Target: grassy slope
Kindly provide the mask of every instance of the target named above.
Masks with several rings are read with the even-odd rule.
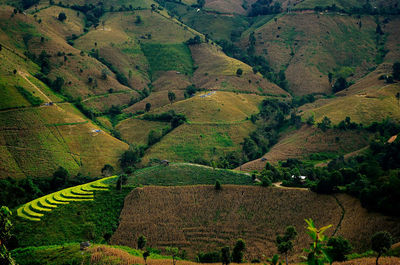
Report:
[[[170,126],[169,123],[161,122],[148,121],[137,119],[126,119],[117,125],[116,128],[121,134],[122,138],[126,141],[131,144],[136,144],[143,145],[147,144],[148,140],[148,136],[151,130],[157,131],[161,133],[162,129]]]
[[[205,184],[214,185],[217,179],[223,184],[253,185],[253,182],[251,176],[238,172],[235,172],[231,170],[219,169],[213,169],[210,167],[193,164],[179,163],[172,163],[168,166],[159,165],[146,168],[135,171],[135,173],[129,177],[128,184],[141,185],[175,186],[186,185],[192,185]]]
[[[310,104],[308,104],[300,108],[305,118],[313,114],[316,121],[322,120],[324,116],[329,117],[335,125],[349,115],[353,121],[360,123],[369,124],[375,121],[381,121],[388,116],[396,121],[400,121],[400,107],[395,96],[400,90],[400,83],[391,84],[387,84],[382,80],[377,79],[384,74],[390,74],[391,70],[391,65],[383,65],[354,85],[344,91],[338,93],[336,97],[329,99],[322,99]]]
[[[278,95],[287,94],[284,90],[262,78],[260,74],[254,74],[250,66],[240,61],[225,55],[217,46],[208,44],[203,44],[199,45],[190,46],[193,59],[198,68],[194,74],[194,82],[198,87],[207,89],[218,90],[240,91],[256,93],[273,94]],[[243,70],[243,75],[240,77],[236,76],[236,72],[239,68]]]
[[[145,165],[151,158],[168,159],[174,161],[181,161],[192,162],[197,158],[213,159],[232,151],[237,152],[240,148],[240,144],[256,127],[247,119],[250,115],[258,112],[257,106],[261,102],[262,97],[250,94],[237,94],[230,92],[223,92],[219,91],[206,97],[200,97],[203,93],[198,94],[194,97],[165,106],[152,111],[154,113],[161,113],[172,109],[179,113],[184,113],[190,122],[177,128],[162,138],[160,142],[156,144],[146,151],[143,161]]]
[[[242,169],[247,171],[256,170],[262,170],[267,162],[274,163],[291,158],[296,158],[306,160],[308,160],[313,163],[322,162],[326,161],[314,161],[310,159],[310,155],[319,153],[329,158],[349,153],[360,149],[368,145],[371,138],[371,135],[365,132],[356,130],[354,131],[343,131],[331,129],[326,132],[323,132],[319,129],[304,125],[300,130],[289,132],[282,136],[278,143],[271,148],[263,157],[267,159],[265,162],[260,159],[251,161],[243,165]]]
[[[328,72],[339,73],[346,67],[352,69],[353,75],[351,79],[356,80],[369,72],[371,67],[376,65],[375,29],[376,25],[372,17],[366,16],[361,17],[362,27],[358,25],[359,19],[347,16],[325,14],[321,15],[311,13],[309,14],[294,13],[280,16],[277,22],[270,21],[254,31],[256,39],[256,53],[265,57],[276,70],[286,70],[286,77],[294,94],[305,94],[315,92],[331,93],[328,81]],[[247,45],[249,33],[243,35],[242,46]]]
[[[20,247],[62,244],[70,242],[79,242],[88,240],[92,242],[104,242],[103,236],[107,233],[113,233],[114,229],[118,226],[118,218],[123,205],[123,200],[131,189],[127,187],[121,191],[117,191],[112,188],[107,191],[95,191],[94,201],[76,202],[59,207],[46,214],[42,217],[40,222],[25,221],[19,218],[14,220],[15,227],[13,232],[17,238]]]
[[[223,185],[222,192],[215,191],[214,186],[162,187],[147,187],[134,190],[127,196],[121,216],[120,226],[112,238],[112,243],[134,246],[136,242],[132,239],[143,233],[146,236],[150,245],[161,247],[172,245],[180,247],[188,251],[190,258],[200,251],[211,251],[225,245],[233,245],[238,238],[244,238],[247,248],[245,254],[246,259],[259,258],[263,254],[269,257],[276,253],[274,240],[277,232],[283,232],[286,225],[294,225],[299,233],[294,245],[294,250],[291,255],[291,260],[297,260],[297,257],[308,244],[309,240],[304,228],[304,218],[311,218],[316,221],[317,226],[330,224],[337,225],[341,215],[341,210],[333,197],[325,195],[318,195],[309,191],[274,188]],[[345,204],[346,212],[352,212],[344,220],[339,232],[349,238],[351,242],[357,251],[367,248],[370,237],[374,232],[383,228],[394,231],[400,227],[397,220],[390,220],[383,216],[375,214],[369,214],[362,208],[356,199],[344,195],[339,198]],[[334,230],[330,229],[329,234]]]

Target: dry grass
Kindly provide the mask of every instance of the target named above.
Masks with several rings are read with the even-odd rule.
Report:
[[[240,94],[229,92],[218,91],[210,95],[208,92],[197,93],[194,97],[171,104],[173,105],[168,104],[153,111],[153,112],[160,113],[173,109],[177,113],[184,113],[190,122],[208,123],[217,122],[225,123],[242,121],[254,114],[259,112],[258,106],[264,98],[254,94]],[[201,97],[207,94],[209,96]],[[168,100],[167,95],[164,96]]]
[[[276,70],[286,69],[286,76],[294,93],[299,95],[317,92],[330,93],[331,91],[328,81],[328,72],[333,72],[343,66],[349,66],[354,68],[355,75],[351,79],[356,80],[369,72],[370,67],[375,65],[374,61],[376,54],[374,34],[376,25],[372,17],[366,16],[362,18],[362,26],[360,30],[357,24],[359,20],[354,17],[335,15],[320,15],[312,13],[295,13],[277,18],[277,23],[272,20],[255,30],[256,44],[256,53],[265,57]],[[249,32],[243,36],[242,42],[243,48],[248,43]]]
[[[263,254],[270,258],[277,251],[274,242],[276,234],[283,232],[286,225],[294,225],[299,233],[298,237],[295,242],[295,248],[290,260],[297,260],[303,249],[310,242],[306,232],[304,218],[313,218],[318,226],[330,224],[337,225],[341,216],[341,211],[333,196],[320,195],[304,190],[292,190],[286,189],[223,185],[223,190],[218,192],[211,186],[161,187],[148,187],[135,189],[126,197],[119,227],[112,238],[112,243],[135,247],[137,237],[143,233],[147,238],[149,245],[155,247],[176,246],[188,251],[189,257],[193,258],[199,251],[213,251],[225,245],[233,245],[238,238],[243,238],[247,243],[246,260],[261,258]],[[339,198],[343,203],[346,210],[346,215],[339,233],[349,238],[356,251],[365,250],[365,243],[369,242],[371,234],[382,229],[390,230],[393,234],[398,235],[400,223],[396,219],[392,219],[376,214],[370,214],[362,208],[357,200],[346,195],[340,195]],[[334,233],[332,228],[327,234]]]
[[[203,44],[199,45],[190,46],[193,59],[198,68],[194,74],[194,83],[199,87],[207,89],[220,90],[243,91],[257,93],[284,94],[288,94],[277,86],[262,78],[260,74],[253,74],[252,69],[250,66],[240,61],[225,55],[218,47],[207,44]],[[240,77],[236,77],[236,72],[240,67],[243,71],[243,75]]]
[[[161,132],[163,128],[169,127],[169,123],[151,121],[147,121],[138,119],[126,119],[117,125],[116,129],[121,133],[122,138],[131,144],[143,144],[143,145],[147,144],[149,132],[153,130]]]
[[[245,15],[248,13],[248,10],[244,9],[242,5],[243,5],[243,1],[239,0],[231,0],[227,1],[215,0],[207,0],[205,6],[205,8],[209,10],[213,10],[224,13],[232,13],[236,14]],[[246,2],[247,3],[249,7],[255,2],[257,2],[255,0],[251,0]]]
[[[148,97],[137,103],[125,109],[124,108],[124,112],[129,113],[134,113],[137,111],[141,111],[145,110],[145,107],[147,103],[151,103],[151,110],[153,110],[170,104],[170,102],[168,98],[168,94],[170,91],[176,94],[176,98],[175,102],[177,102],[184,99],[184,91],[182,90],[162,90],[164,91],[155,92],[151,93]]]
[[[132,91],[128,91],[120,93],[110,93],[103,95],[96,96],[89,98],[82,103],[89,108],[93,108],[98,110],[104,113],[108,111],[113,105],[118,106],[125,106],[129,104],[132,98],[136,99],[140,97],[139,93],[135,91],[131,90]]]
[[[184,74],[180,74],[175,71],[169,71],[161,73],[160,72],[160,76],[152,83],[153,86],[152,91],[155,92],[166,90],[173,90],[177,89],[182,90],[186,88],[187,86],[191,85],[190,78]]]
[[[254,160],[247,163],[242,166],[242,169],[247,171],[258,170],[262,170],[267,162],[274,163],[291,158],[308,159],[309,155],[315,153],[329,153],[339,155],[343,155],[360,149],[368,145],[371,137],[369,133],[361,131],[348,131],[334,130],[334,129],[323,132],[319,129],[307,126],[303,126],[300,130],[287,133],[279,140],[277,144],[272,147],[270,151],[263,156],[268,160],[262,162],[261,159]]]
[[[334,262],[333,265],[375,265],[376,263],[376,258],[360,258],[362,259],[357,259],[344,262]],[[400,258],[396,257],[381,257],[379,260],[379,264],[382,265],[393,265],[400,264]]]

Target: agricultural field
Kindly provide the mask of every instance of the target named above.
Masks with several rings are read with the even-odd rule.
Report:
[[[135,171],[128,179],[128,184],[139,185],[173,186],[206,184],[210,185],[215,184],[216,180],[218,180],[223,184],[254,185],[251,175],[231,170],[221,169],[214,169],[211,167],[187,163],[170,163],[170,166],[156,165]]]
[[[27,220],[32,221],[41,221],[41,218],[47,213],[51,212],[52,210],[65,204],[68,204],[72,202],[91,201],[94,199],[94,191],[103,190],[107,190],[110,186],[104,182],[109,181],[116,178],[116,176],[113,176],[96,181],[69,188],[56,192],[52,193],[29,202],[18,208],[17,212],[18,216]]]
[[[169,128],[169,123],[164,122],[148,121],[139,119],[135,119],[127,119],[119,123],[116,128],[121,134],[122,138],[126,141],[131,144],[146,145],[148,141],[148,136],[151,130],[154,130],[161,133],[163,128]]]
[[[336,227],[341,219],[342,211],[334,197],[326,195],[318,195],[306,190],[223,185],[221,191],[216,191],[213,186],[163,187],[147,187],[135,189],[127,196],[121,215],[121,221],[116,233],[112,235],[111,243],[126,245],[132,247],[136,245],[135,238],[142,234],[146,236],[149,244],[153,246],[162,247],[173,245],[186,250],[189,257],[194,257],[199,251],[211,251],[216,250],[225,245],[233,245],[238,238],[245,239],[246,245],[245,259],[250,260],[257,258],[262,259],[262,255],[269,257],[276,253],[274,239],[276,234],[283,230],[288,225],[294,225],[300,234],[294,243],[294,250],[291,254],[291,261],[297,260],[304,247],[308,246],[309,240],[304,228],[304,218],[312,218],[318,226],[330,224]],[[360,205],[358,201],[346,195],[340,195],[339,199],[345,206],[344,218],[338,230],[338,234],[345,234],[357,251],[365,250],[367,242],[376,229],[383,226],[390,231],[398,231],[400,222],[380,215],[367,213]],[[362,216],[367,216],[364,223],[356,223]],[[332,234],[336,228],[331,228],[327,234]],[[317,209],[331,209],[328,211],[321,211]]]
[[[297,95],[302,95],[312,93],[324,93],[329,94],[331,89],[328,78],[328,72],[333,73],[337,78],[342,75],[350,81],[356,81],[366,74],[379,63],[375,39],[376,24],[372,16],[364,16],[359,19],[355,17],[325,14],[303,13],[295,13],[279,17],[276,21],[272,20],[254,30],[256,40],[255,49],[257,54],[265,57],[276,71],[284,70],[291,90]],[[249,33],[242,35],[242,46],[248,45]]]
[[[162,160],[166,159],[171,161],[182,162],[194,162],[199,159],[209,161],[213,159],[217,159],[221,156],[224,156],[231,152],[239,153],[241,149],[240,143],[255,129],[255,125],[248,121],[243,122],[223,124],[214,123],[184,124],[175,129],[162,138],[162,140],[152,146],[146,151],[141,163],[145,166],[153,157]]]
[[[344,131],[336,129],[331,129],[325,132],[319,129],[305,125],[300,130],[288,132],[282,136],[276,145],[275,145],[262,158],[246,163],[242,166],[242,169],[247,171],[258,170],[262,170],[267,162],[276,164],[279,161],[283,161],[291,158],[295,158],[309,161],[315,164],[322,162],[325,162],[339,155],[344,155],[357,150],[367,147],[373,136],[373,135],[367,132],[359,130],[353,131]]]

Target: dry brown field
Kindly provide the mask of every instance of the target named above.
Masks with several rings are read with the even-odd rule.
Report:
[[[246,261],[255,258],[263,259],[263,255],[270,257],[277,252],[274,241],[277,233],[282,233],[287,225],[294,225],[299,233],[295,243],[295,247],[290,259],[294,261],[299,261],[298,257],[310,242],[306,233],[304,218],[311,218],[315,221],[317,226],[331,224],[336,228],[343,212],[332,196],[316,194],[306,190],[298,190],[242,186],[224,185],[222,191],[216,191],[213,186],[159,187],[147,187],[134,189],[126,198],[124,207],[121,213],[120,225],[112,238],[111,243],[136,247],[137,237],[142,234],[147,237],[149,246],[161,248],[172,245],[186,250],[190,258],[194,258],[198,252],[219,250],[223,246],[228,245],[232,247],[237,239],[243,238],[248,246],[245,255]],[[356,251],[366,250],[363,242],[369,242],[371,235],[378,230],[386,229],[397,235],[400,234],[400,224],[397,220],[376,214],[369,214],[362,208],[357,200],[346,195],[339,195],[339,199],[344,205],[346,213],[338,232],[348,238],[354,246]],[[335,229],[331,228],[327,234],[331,235]]]

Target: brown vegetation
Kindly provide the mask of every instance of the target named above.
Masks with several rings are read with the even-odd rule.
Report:
[[[199,251],[214,251],[225,245],[233,245],[238,238],[243,238],[247,243],[246,259],[260,258],[264,255],[270,257],[277,252],[274,241],[276,233],[282,232],[287,225],[294,225],[299,233],[291,259],[295,261],[309,242],[308,237],[305,232],[304,218],[312,218],[319,226],[329,224],[336,226],[339,222],[342,212],[334,198],[327,195],[318,195],[306,190],[291,190],[287,189],[224,185],[222,191],[216,191],[213,186],[163,187],[148,187],[135,189],[126,197],[119,227],[111,240],[113,244],[120,244],[135,247],[137,237],[142,234],[146,235],[150,246],[157,247],[176,246],[186,250],[192,259]],[[399,224],[380,215],[371,215],[361,208],[358,201],[348,196],[344,195],[339,197],[344,203],[347,212],[339,233],[349,238],[357,251],[366,249],[362,242],[369,242],[370,234],[378,230],[386,229],[398,232]],[[334,229],[330,229],[329,234],[333,233]]]

